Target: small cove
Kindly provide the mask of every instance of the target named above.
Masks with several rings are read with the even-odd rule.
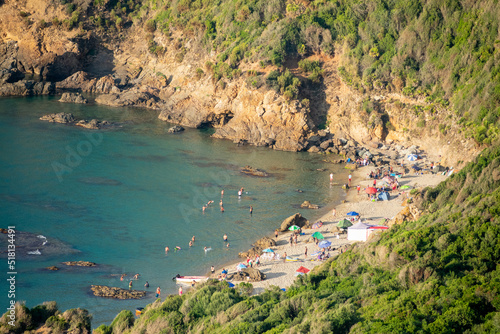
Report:
[[[142,274],[133,287],[141,290],[147,279],[151,292],[159,285],[162,289],[162,298],[178,289],[171,278],[177,274],[203,275],[211,265],[217,266],[235,259],[238,252],[247,250],[255,240],[270,233],[287,217],[298,211],[310,220],[322,215],[327,204],[341,201],[345,195],[340,186],[349,174],[339,166],[323,162],[324,156],[314,154],[283,152],[251,146],[237,146],[231,142],[210,138],[211,130],[188,129],[181,134],[167,134],[169,125],[158,120],[156,111],[130,108],[116,108],[94,105],[60,104],[55,97],[0,98],[0,178],[0,210],[4,227],[13,225],[20,231],[44,235],[49,240],[57,238],[80,252],[47,258],[44,254],[20,257],[17,264],[18,279],[16,299],[32,307],[44,301],[56,300],[61,310],[79,307],[88,309],[94,316],[93,327],[110,322],[119,311],[143,306],[155,300],[152,293],[142,300],[114,300],[95,297],[90,294],[90,284],[128,287],[128,280],[121,282],[118,275],[125,273],[130,277],[136,273]],[[39,117],[52,112],[71,112],[78,118],[95,118],[121,123],[122,127],[99,132],[65,125],[42,122]],[[239,173],[239,168],[248,165],[268,171],[272,176],[264,179]],[[66,268],[61,261],[85,260],[100,263],[98,268]],[[312,210],[295,208],[306,199],[324,209]],[[225,213],[219,211],[220,192],[223,188]],[[164,254],[165,245],[172,249],[178,245],[183,250]],[[230,245],[229,250],[221,240],[224,233],[228,233]],[[334,173],[337,186],[329,186],[329,172]],[[203,214],[201,208],[209,200],[215,201]],[[41,270],[52,265],[61,267],[60,271]],[[188,242],[194,234],[196,238],[195,246],[188,248]],[[240,200],[236,194],[241,186],[246,191]],[[211,251],[204,253],[203,246],[212,247]],[[6,295],[7,291],[2,284],[0,293]],[[253,215],[248,214],[250,204],[254,209]],[[2,306],[8,307],[5,298]],[[70,152],[78,152],[79,158]]]

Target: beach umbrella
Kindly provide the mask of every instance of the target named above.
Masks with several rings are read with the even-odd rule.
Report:
[[[331,246],[331,242],[326,240],[321,241],[318,245],[321,248],[326,248],[330,246]]]
[[[230,288],[231,288],[235,287],[235,284],[231,283],[232,282],[227,282]]]
[[[340,221],[339,222],[337,225],[339,228],[347,228],[353,225],[348,219],[344,219]]]
[[[312,225],[312,229],[316,229],[322,226],[324,224],[321,222],[317,222]]]
[[[307,274],[310,270],[302,266],[301,266],[295,271],[299,273]]]
[[[367,187],[365,190],[366,193],[371,194],[375,194],[377,193],[377,189],[373,187]],[[348,214],[349,216],[349,213]]]
[[[407,158],[409,161],[413,161],[417,160],[418,156],[417,158],[417,155],[413,154],[411,154],[407,156]]]
[[[312,237],[315,238],[320,239],[324,239],[324,237],[320,232],[316,232],[312,234]]]
[[[275,251],[269,248],[267,248],[263,250],[263,252],[268,253],[272,253]]]
[[[300,227],[296,225],[293,225],[289,227],[288,230],[292,231],[299,230],[300,228]]]
[[[350,212],[349,213],[348,211],[347,216],[359,216],[359,213],[352,211]]]
[[[245,265],[245,264],[241,263],[237,265],[237,269],[244,269],[248,267]]]
[[[400,189],[411,189],[411,186],[407,185],[403,185],[405,186],[401,186]]]

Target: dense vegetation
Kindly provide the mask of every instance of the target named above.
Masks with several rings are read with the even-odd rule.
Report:
[[[86,310],[78,309],[71,309],[64,312],[60,312],[57,307],[56,302],[46,302],[33,308],[29,309],[25,305],[18,302],[16,303],[14,312],[15,316],[15,326],[11,326],[7,323],[13,320],[8,317],[11,311],[7,311],[0,320],[0,333],[5,334],[17,334],[33,332],[43,326],[47,333],[67,333],[80,334],[89,333],[91,329],[91,317]]]
[[[425,212],[419,220],[398,225],[379,235],[370,243],[358,244],[345,253],[332,259],[309,274],[300,278],[285,293],[276,286],[257,296],[248,297],[249,290],[246,284],[230,289],[226,282],[208,282],[182,296],[173,295],[147,306],[142,316],[136,321],[130,311],[122,311],[110,326],[102,325],[94,331],[99,334],[118,333],[179,333],[196,332],[219,333],[452,333],[500,333],[500,146],[482,152],[476,160],[435,188],[426,188],[413,198]],[[32,320],[46,313],[46,326],[52,326],[62,317],[54,318],[53,305],[31,309]]]
[[[142,26],[149,34],[149,50],[160,57],[165,51],[165,47],[176,51],[176,61],[182,62],[189,49],[197,45],[217,53],[217,62],[204,64],[214,79],[232,80],[240,75],[242,62],[258,63],[264,68],[270,65],[278,66],[278,75],[284,75],[288,59],[303,59],[314,54],[323,54],[328,58],[336,53],[342,56],[338,72],[345,82],[361,92],[390,91],[425,100],[428,108],[434,112],[441,107],[450,108],[456,115],[466,137],[472,137],[479,143],[490,144],[500,133],[500,37],[499,33],[500,3],[496,0],[475,1],[445,0],[410,1],[402,0],[224,0],[96,0],[86,14],[70,0],[61,0],[72,17],[63,21],[68,28],[78,25],[83,29],[122,30],[134,24]],[[299,84],[289,84],[283,88],[272,84],[288,98],[299,98]],[[273,83],[273,77],[266,81],[261,73],[250,77],[248,82],[259,88],[264,82]],[[171,45],[162,46],[155,42],[154,33],[170,36]],[[320,66],[313,72],[303,72],[314,83],[320,82],[322,74]],[[203,69],[197,68],[197,77],[202,77]]]

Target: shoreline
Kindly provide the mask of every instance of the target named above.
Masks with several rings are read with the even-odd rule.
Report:
[[[359,212],[363,222],[373,225],[379,225],[385,218],[390,219],[397,215],[404,208],[402,204],[407,194],[411,189],[390,191],[391,197],[389,201],[381,201],[371,202],[363,189],[372,185],[373,180],[368,177],[370,171],[379,168],[371,164],[353,170],[351,186],[341,203],[330,203],[324,206],[326,213],[315,219],[309,219],[311,225],[319,221],[324,223],[319,229],[303,229],[304,235],[299,236],[297,244],[290,246],[288,242],[289,237],[292,232],[280,232],[277,241],[271,231],[267,236],[276,241],[276,246],[271,248],[282,257],[285,253],[290,257],[299,261],[286,262],[282,259],[278,260],[269,260],[261,256],[260,266],[256,268],[266,275],[266,279],[258,282],[250,282],[253,286],[253,294],[258,294],[273,285],[286,289],[293,284],[296,278],[296,270],[302,266],[311,270],[329,260],[320,260],[310,255],[320,249],[312,240],[311,235],[317,231],[321,232],[327,240],[331,242],[332,251],[328,252],[331,258],[340,254],[340,249],[344,250],[352,244],[359,241],[347,241],[347,232],[340,234],[335,232],[338,221],[347,217],[346,213],[353,211]],[[403,177],[398,179],[400,186],[407,185],[417,188],[429,186],[435,186],[447,178],[441,174],[413,174],[406,173]],[[247,260],[238,256],[235,260],[226,263],[216,269],[213,275],[208,269],[207,276],[211,278],[217,278],[223,268],[227,269],[228,275],[236,273],[236,265]],[[396,160],[391,160],[390,163],[396,171],[402,172],[404,167],[399,166]],[[427,159],[422,159],[416,163],[426,164]],[[359,195],[356,188],[358,184],[361,188]],[[336,211],[336,215],[331,214],[334,207]],[[326,181],[329,172],[328,170],[325,174]],[[307,258],[304,253],[307,246]],[[238,285],[241,281],[234,281]],[[277,229],[281,222],[276,225]]]

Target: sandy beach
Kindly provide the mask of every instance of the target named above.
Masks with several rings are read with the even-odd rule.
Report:
[[[276,247],[272,248],[276,254],[281,255],[279,260],[261,257],[261,263],[258,269],[267,275],[266,279],[259,282],[252,282],[254,289],[253,294],[261,293],[267,288],[274,285],[284,289],[292,284],[296,278],[296,270],[302,266],[310,270],[324,262],[311,255],[321,249],[313,241],[311,235],[317,231],[321,232],[327,240],[331,242],[332,251],[328,252],[332,256],[336,255],[347,245],[355,242],[347,240],[347,233],[340,234],[331,230],[342,219],[347,218],[346,214],[351,211],[359,212],[362,222],[372,225],[379,225],[384,218],[391,219],[403,209],[402,204],[406,194],[411,189],[405,191],[399,190],[391,192],[391,200],[372,202],[363,189],[373,184],[373,180],[369,178],[369,173],[377,167],[371,165],[358,168],[352,172],[352,183],[347,195],[345,202],[335,207],[336,213],[335,217],[331,209],[324,215],[310,224],[322,220],[323,224],[319,229],[303,229],[304,235],[299,236],[297,245],[289,245],[289,239],[291,232],[282,232],[278,237]],[[442,174],[423,174],[409,173],[398,179],[400,186],[408,185],[417,188],[436,185],[447,178]],[[236,265],[241,262],[246,263],[245,259],[241,258],[225,266],[230,274],[236,272]],[[283,257],[285,253],[288,257],[299,260],[292,262],[284,262]],[[394,167],[394,171],[402,171],[402,167]],[[328,172],[325,172],[325,182],[328,182]],[[358,195],[356,185],[360,185],[361,190]],[[218,268],[214,277],[221,272],[222,268]],[[307,246],[307,257],[304,253]],[[425,163],[421,161],[421,166]]]

